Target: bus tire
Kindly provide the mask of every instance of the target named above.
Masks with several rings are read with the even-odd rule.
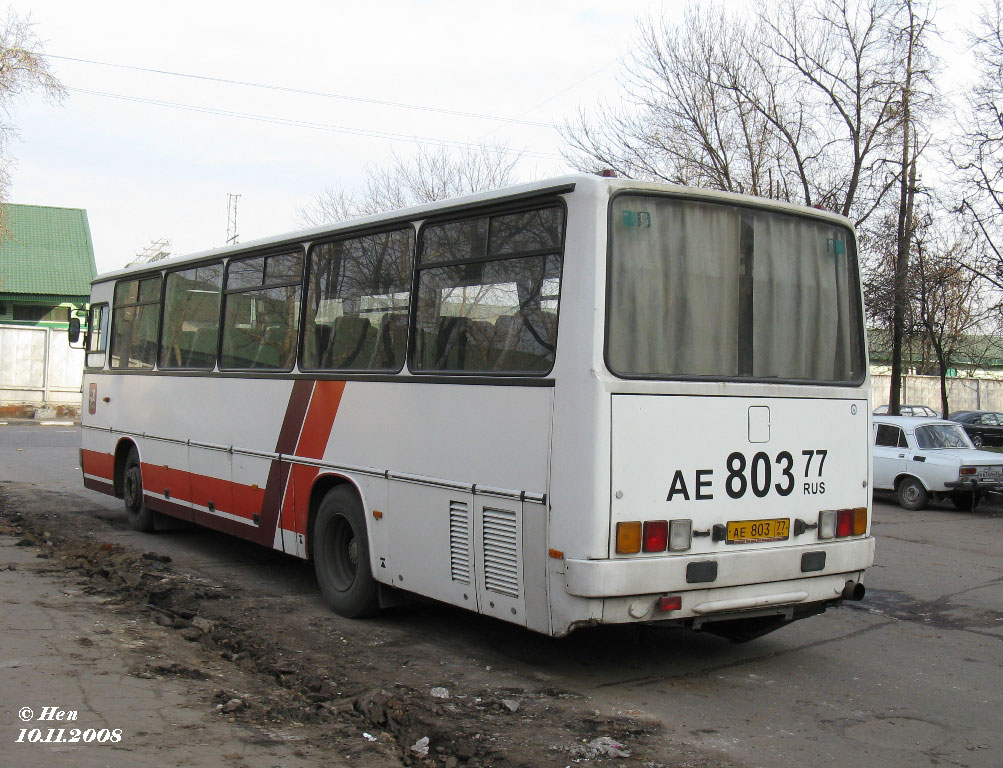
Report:
[[[348,618],[359,618],[376,614],[379,608],[378,585],[371,574],[368,541],[363,510],[358,496],[350,486],[342,485],[329,491],[321,501],[314,527],[312,549],[316,577],[323,596],[333,611]]]
[[[143,489],[141,464],[137,450],[133,446],[127,457],[123,477],[123,495],[127,516],[130,524],[133,529],[140,532],[152,532],[155,528],[156,515],[145,503]]]
[[[919,511],[926,507],[929,500],[929,494],[919,480],[913,477],[904,477],[898,487],[898,500],[901,507],[910,511]]]

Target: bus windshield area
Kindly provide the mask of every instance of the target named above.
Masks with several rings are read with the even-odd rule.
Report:
[[[849,229],[829,221],[758,208],[650,195],[621,194],[611,204],[606,350],[607,367],[618,376],[638,378],[679,378],[748,379],[855,384],[865,379],[863,331],[854,242]]]

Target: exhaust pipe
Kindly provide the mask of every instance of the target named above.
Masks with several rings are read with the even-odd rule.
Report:
[[[862,583],[851,580],[846,582],[841,594],[842,599],[846,600],[857,601],[862,600],[866,592],[866,590]]]

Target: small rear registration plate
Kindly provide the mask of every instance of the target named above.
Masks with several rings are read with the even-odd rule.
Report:
[[[766,520],[728,521],[726,544],[742,544],[760,542],[780,541],[788,539],[790,534],[790,519],[768,519]]]

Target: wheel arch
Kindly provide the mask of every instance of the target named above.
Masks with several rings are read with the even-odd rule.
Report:
[[[314,528],[320,505],[325,495],[336,487],[345,486],[350,487],[359,500],[362,507],[368,537],[370,532],[368,518],[365,514],[366,507],[363,494],[358,484],[346,475],[334,473],[327,473],[318,476],[313,482],[310,492],[308,514],[306,544],[306,559],[313,560],[313,546]]]
[[[113,480],[115,497],[122,498],[124,494],[124,478],[126,461],[131,451],[134,450],[139,454],[139,447],[131,438],[123,437],[118,442],[115,449],[114,458],[114,476]]]
[[[907,472],[904,472],[895,477],[894,484],[894,490],[897,492],[902,482],[907,478],[913,479],[920,483],[921,486],[929,493],[933,493],[928,483],[918,476]]]

